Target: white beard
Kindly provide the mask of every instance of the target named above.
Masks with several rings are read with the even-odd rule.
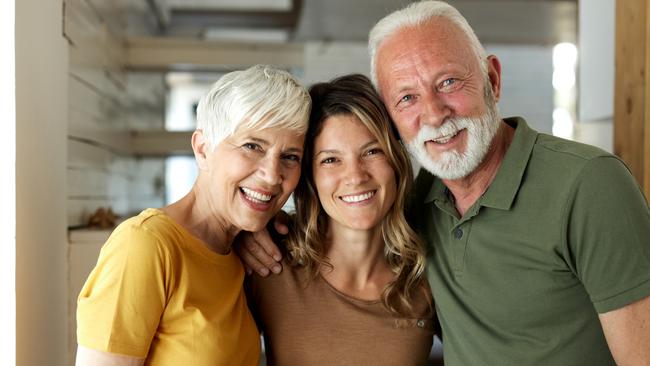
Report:
[[[426,125],[421,126],[417,136],[406,144],[406,148],[415,159],[427,170],[434,175],[442,179],[449,180],[464,178],[474,171],[484,159],[498,130],[500,123],[498,108],[490,90],[486,94],[486,103],[489,109],[485,114],[477,117],[468,117],[448,118],[440,127],[436,128]],[[445,136],[453,136],[463,129],[466,129],[467,133],[466,147],[464,152],[453,150],[443,152],[434,159],[426,149],[425,142]]]

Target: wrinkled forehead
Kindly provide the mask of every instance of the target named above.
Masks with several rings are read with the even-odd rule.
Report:
[[[435,17],[425,22],[417,25],[401,28],[381,43],[378,49],[376,58],[377,76],[380,87],[382,83],[382,78],[389,78],[393,72],[409,65],[415,65],[431,67],[438,65],[459,64],[477,64],[471,66],[478,66],[478,58],[472,47],[472,43],[469,38],[458,25],[447,19]],[[393,80],[383,80],[384,84]]]
[[[461,51],[466,54],[473,54],[472,43],[469,37],[459,26],[448,19],[439,17],[435,17],[416,25],[402,27],[384,40],[379,46],[378,51],[379,59],[382,53],[396,49],[398,45],[402,45],[401,49],[407,53],[419,55],[424,54],[441,54],[447,52],[459,53]],[[420,47],[411,47],[416,45]]]

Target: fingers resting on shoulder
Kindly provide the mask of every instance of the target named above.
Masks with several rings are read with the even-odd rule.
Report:
[[[268,276],[271,273],[279,273],[283,270],[280,262],[282,258],[281,252],[268,231],[265,229],[256,233],[244,232],[240,233],[236,239],[233,248],[239,256],[243,263],[248,274],[251,274],[253,271],[264,277]]]

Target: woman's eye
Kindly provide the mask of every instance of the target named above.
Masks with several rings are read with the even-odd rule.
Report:
[[[336,162],[336,158],[332,157],[329,157],[322,160],[321,159],[321,164],[331,164],[335,162]]]
[[[384,151],[380,148],[371,148],[373,149],[369,149],[366,153],[366,155],[371,155],[382,154],[383,152]]]
[[[255,143],[252,143],[248,142],[250,143],[245,143],[241,146],[244,148],[248,150],[261,150],[261,146],[260,145]]]

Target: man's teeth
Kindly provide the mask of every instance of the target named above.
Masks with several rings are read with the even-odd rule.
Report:
[[[354,203],[363,201],[369,199],[376,193],[373,191],[359,195],[358,195],[341,196],[341,199],[345,202],[350,203]]]
[[[444,144],[448,142],[454,137],[458,134],[459,131],[457,131],[452,134],[435,139],[432,140],[433,142],[441,144]]]
[[[263,202],[267,202],[271,200],[272,196],[260,193],[251,189],[242,187],[241,189],[248,198],[251,198],[255,200]]]

